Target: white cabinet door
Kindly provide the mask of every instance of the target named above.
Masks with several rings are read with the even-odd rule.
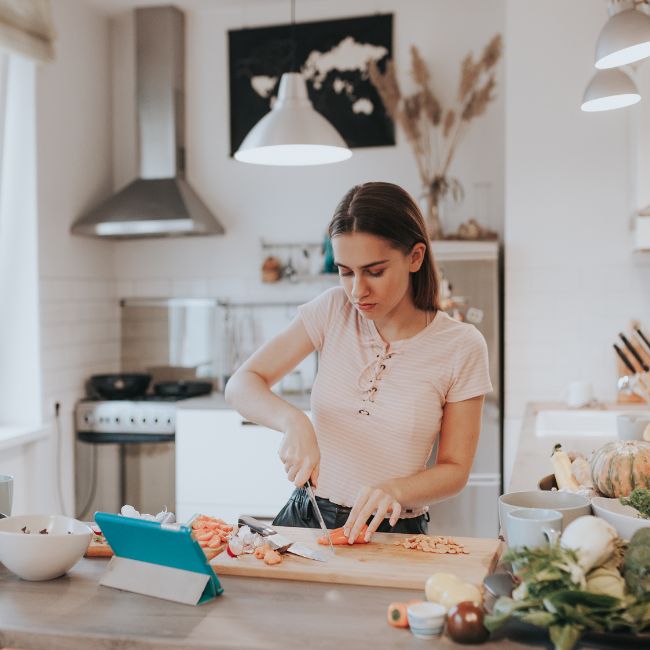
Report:
[[[245,422],[240,414],[233,410],[194,410],[178,409],[176,425],[176,504],[178,521],[184,521],[198,512],[234,521],[242,513],[264,518],[273,518],[286,502],[294,487],[288,480],[277,452],[281,441],[281,434],[268,428]]]

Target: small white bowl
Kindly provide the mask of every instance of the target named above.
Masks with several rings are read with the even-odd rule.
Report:
[[[431,638],[440,636],[444,627],[447,611],[443,605],[431,602],[420,602],[408,606],[407,611],[407,616],[410,628],[413,635],[419,638]]]
[[[0,520],[0,561],[10,570],[21,578],[32,581],[49,580],[63,575],[78,562],[84,554],[89,544],[92,534],[91,528],[79,521],[62,515],[17,515]],[[22,531],[25,526],[29,534]],[[40,534],[44,529],[48,534]]]
[[[621,538],[625,540],[629,540],[637,530],[650,527],[650,519],[645,519],[640,516],[637,510],[630,506],[621,504],[618,498],[597,497],[593,497],[591,502],[595,515],[602,518],[613,526]]]

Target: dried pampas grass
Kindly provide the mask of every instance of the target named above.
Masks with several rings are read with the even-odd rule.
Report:
[[[402,128],[414,152],[422,184],[432,193],[446,191],[459,182],[447,177],[454,154],[470,122],[484,113],[495,97],[496,79],[494,69],[502,55],[502,37],[497,34],[486,45],[479,60],[475,61],[471,52],[462,60],[457,96],[457,106],[445,109],[433,90],[430,70],[416,46],[411,46],[411,76],[417,87],[414,94],[403,96],[398,82],[393,62],[389,60],[383,73],[374,62],[370,63],[369,76],[392,120]]]

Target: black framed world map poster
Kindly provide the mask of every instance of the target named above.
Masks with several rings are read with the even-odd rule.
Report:
[[[229,31],[230,111],[230,154],[234,153],[250,130],[271,108],[276,97],[282,73],[298,69],[306,80],[310,98],[316,110],[323,114],[339,132],[351,148],[395,145],[394,126],[368,76],[368,64],[374,59],[383,70],[386,61],[392,58],[392,14],[368,16]]]

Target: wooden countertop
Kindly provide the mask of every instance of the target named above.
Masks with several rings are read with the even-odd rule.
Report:
[[[408,590],[270,580],[228,576],[220,577],[225,590],[223,595],[206,604],[192,607],[99,586],[97,582],[108,561],[101,559],[82,559],[67,576],[48,582],[24,582],[0,565],[0,647],[15,647],[30,650],[85,650],[92,647],[107,650],[168,650],[194,648],[244,648],[265,649],[290,647],[298,642],[311,649],[360,648],[421,649],[425,647],[463,648],[445,637],[429,642],[416,639],[408,630],[392,628],[386,623],[385,612],[390,601],[422,597],[422,593]],[[487,649],[528,650],[532,647],[546,647],[543,634],[525,635],[508,638],[503,635],[481,647]]]

